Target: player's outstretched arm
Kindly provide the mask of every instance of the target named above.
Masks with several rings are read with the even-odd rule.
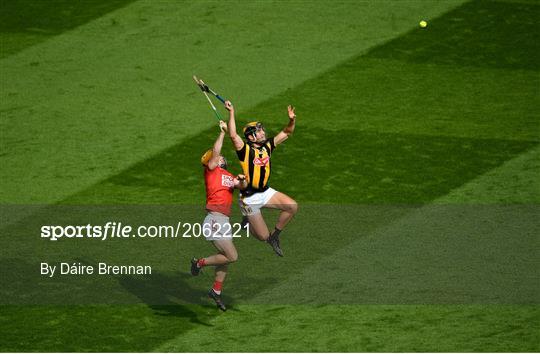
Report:
[[[227,124],[223,121],[219,120],[220,133],[214,144],[212,152],[212,156],[208,163],[208,169],[212,170],[216,168],[219,164],[219,160],[223,143],[224,137],[227,130]]]
[[[229,135],[235,148],[237,151],[241,149],[244,145],[244,143],[241,137],[237,134],[236,127],[235,118],[234,107],[230,101],[226,101],[225,103],[225,107],[229,112],[229,120],[228,125]]]
[[[281,143],[287,139],[294,131],[296,118],[295,109],[292,105],[288,105],[288,112],[289,122],[287,126],[280,132],[274,137],[274,144],[277,145]]]

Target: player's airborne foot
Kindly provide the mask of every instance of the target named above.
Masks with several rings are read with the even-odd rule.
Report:
[[[223,311],[226,311],[226,307],[222,301],[221,296],[221,295],[216,293],[214,290],[215,289],[210,289],[208,293],[209,298],[213,299],[215,302],[218,308]]]
[[[201,270],[201,269],[198,265],[198,260],[197,258],[193,258],[191,261],[191,274],[194,276],[198,276]]]
[[[283,252],[280,247],[279,235],[277,235],[274,233],[273,232],[267,240],[267,243],[269,243],[273,249],[276,254],[281,257],[283,257]]]

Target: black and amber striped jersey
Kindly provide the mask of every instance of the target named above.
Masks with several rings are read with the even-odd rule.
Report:
[[[248,196],[258,192],[262,192],[268,189],[268,183],[271,171],[271,154],[275,147],[274,139],[273,137],[268,139],[259,147],[255,146],[252,142],[245,143],[241,149],[237,151],[237,154],[245,176],[248,182],[248,188],[242,192],[242,195]]]

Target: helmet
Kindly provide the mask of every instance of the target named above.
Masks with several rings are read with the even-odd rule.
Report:
[[[213,153],[213,150],[211,149],[209,150],[208,150],[202,155],[201,160],[202,165],[207,166],[209,161],[212,157]]]
[[[245,138],[249,140],[248,136],[254,136],[255,133],[260,130],[264,130],[264,127],[261,122],[260,122],[252,121],[254,122],[249,122],[243,129],[243,131]]]
[[[201,162],[203,166],[208,166],[208,164],[213,155],[213,150],[211,149],[205,152],[201,158]],[[227,161],[224,156],[223,159],[223,163],[218,165],[220,167],[224,169],[227,169],[228,163],[227,165]]]

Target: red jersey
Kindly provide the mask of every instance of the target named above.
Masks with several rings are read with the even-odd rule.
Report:
[[[206,197],[206,209],[209,211],[214,211],[230,216],[231,212],[231,207],[233,199],[234,183],[235,176],[228,171],[218,166],[212,170],[205,168],[204,177],[205,175]]]

